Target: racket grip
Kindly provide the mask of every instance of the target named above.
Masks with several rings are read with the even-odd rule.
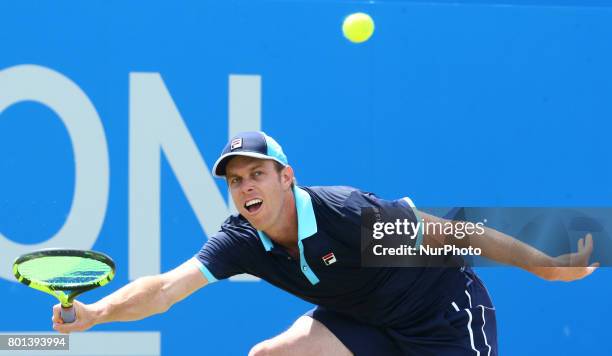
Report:
[[[60,315],[64,323],[73,323],[76,319],[76,315],[74,306],[69,306],[71,307],[66,308],[62,306],[60,311]]]

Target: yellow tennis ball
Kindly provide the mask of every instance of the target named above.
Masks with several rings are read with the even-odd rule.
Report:
[[[368,14],[364,13],[355,13],[346,17],[343,23],[342,28],[344,36],[350,41],[354,43],[361,43],[367,41],[372,35],[374,31],[374,21]]]

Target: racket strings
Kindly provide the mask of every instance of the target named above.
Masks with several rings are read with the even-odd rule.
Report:
[[[103,262],[89,258],[73,256],[43,256],[45,257],[36,258],[22,263],[18,268],[19,273],[26,278],[37,283],[54,286],[56,288],[67,287],[71,288],[93,284],[105,278],[112,272],[112,268]]]

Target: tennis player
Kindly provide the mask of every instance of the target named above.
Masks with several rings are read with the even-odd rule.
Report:
[[[373,208],[380,212],[399,211],[410,221],[445,222],[439,218],[418,211],[407,198],[391,202],[351,187],[302,187],[295,184],[294,172],[279,144],[263,132],[243,132],[229,141],[213,168],[213,175],[226,178],[238,214],[229,217],[193,258],[171,271],[160,275],[140,278],[90,306],[75,301],[77,320],[71,324],[62,324],[58,304],[53,311],[54,328],[61,332],[81,331],[106,322],[136,320],[167,311],[171,306],[205,285],[242,273],[250,273],[317,306],[297,319],[288,330],[256,345],[250,350],[250,355],[492,355],[498,354],[495,311],[485,286],[469,267],[443,268],[394,268],[388,267],[364,268],[361,264],[360,236],[362,208]],[[472,245],[481,248],[483,255],[494,260],[523,268],[545,279],[570,281],[582,278],[593,272],[597,264],[588,265],[593,243],[590,236],[579,242],[578,253],[552,258],[500,232],[486,228],[484,237],[472,240]],[[444,235],[424,234],[423,244],[440,245],[448,242]],[[575,267],[567,268],[559,266],[571,259]]]

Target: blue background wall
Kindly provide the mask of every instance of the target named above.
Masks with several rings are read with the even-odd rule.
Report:
[[[100,115],[108,144],[111,176],[109,201],[105,221],[94,248],[111,254],[120,266],[114,283],[81,299],[90,303],[128,282],[128,170],[129,74],[136,72],[159,72],[206,162],[213,162],[227,138],[229,74],[260,74],[262,82],[262,128],[281,142],[303,185],[347,184],[373,191],[386,199],[409,195],[419,206],[611,206],[612,200],[610,147],[612,76],[612,8],[606,1],[438,1],[423,3],[407,1],[241,1],[122,2],[118,1],[0,2],[0,70],[26,63],[52,68],[73,80],[88,95]],[[603,354],[612,347],[606,322],[612,318],[610,270],[602,269],[586,280],[568,284],[545,282],[515,268],[484,268],[479,270],[497,306],[500,348],[503,355],[548,355]],[[68,133],[54,112],[36,102],[21,102],[0,113],[0,232],[18,243],[40,243],[55,233],[63,224],[70,207],[74,185],[74,161]],[[98,326],[96,330],[161,330],[163,355],[245,354],[252,345],[283,330],[310,306],[264,283],[222,282],[200,291],[165,314],[139,322]],[[195,254],[206,238],[167,160],[162,161],[162,271],[168,270]],[[5,304],[17,298],[28,307],[24,310],[5,309],[0,330],[49,330],[52,298],[0,278],[0,293]],[[371,41],[357,46],[343,39],[340,29],[343,17],[355,11],[367,11],[376,21],[376,31]],[[226,195],[223,181],[218,182],[219,190]]]

